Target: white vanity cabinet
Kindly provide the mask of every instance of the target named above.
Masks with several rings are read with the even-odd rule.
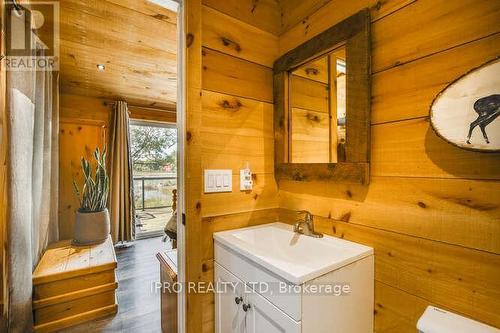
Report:
[[[215,266],[215,280],[221,285],[226,285],[225,292],[216,293],[216,332],[230,332],[253,333],[265,332],[268,333],[279,333],[284,332],[297,333],[301,332],[300,322],[296,322],[268,301],[262,296],[248,288],[244,287],[244,282],[216,263]]]
[[[298,239],[289,226],[281,223],[275,223],[267,225],[223,232],[214,234],[215,278],[218,290],[215,297],[215,327],[217,333],[367,333],[373,332],[374,273],[373,249],[362,245],[327,236],[321,239],[315,239],[302,235]]]

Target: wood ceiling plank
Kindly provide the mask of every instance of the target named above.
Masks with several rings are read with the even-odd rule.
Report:
[[[105,0],[108,2],[128,8],[162,21],[174,24],[175,26],[177,23],[177,13],[163,7],[155,4],[147,0]]]
[[[97,92],[102,93],[107,93],[111,94],[116,93],[128,98],[134,96],[150,99],[155,99],[152,101],[162,102],[166,103],[170,101],[169,97],[175,99],[175,94],[171,95],[168,87],[164,87],[163,90],[153,90],[146,84],[150,84],[152,80],[148,82],[141,81],[127,80],[120,82],[120,79],[112,77],[106,78],[100,78],[98,74],[103,75],[102,73],[96,73],[94,81],[82,81],[79,74],[73,75],[67,75],[64,80],[61,80],[62,83],[61,90],[67,92],[73,87],[84,88],[90,90],[83,95],[90,96],[96,95]],[[173,90],[175,87],[171,87]]]
[[[98,51],[92,48],[82,47],[78,45],[70,46],[65,43],[65,48],[61,55],[61,59],[65,65],[63,70],[65,70],[65,74],[79,74],[78,70],[87,71],[94,76],[98,74],[105,78],[115,75],[125,79],[132,78],[136,78],[140,81],[152,79],[157,79],[168,84],[176,81],[176,74],[174,69],[170,63],[158,63],[142,56],[135,58],[126,59],[117,55],[101,53],[102,54],[94,54]],[[106,71],[98,71],[96,65],[101,63],[106,66]]]
[[[140,106],[161,106],[175,109],[177,87],[176,80],[177,73],[176,50],[176,14],[146,1],[90,1],[66,0],[61,5],[61,89],[63,93],[101,98],[109,100],[122,99]],[[98,71],[96,65],[102,63],[107,67],[103,72]]]
[[[176,40],[177,34],[176,25],[162,21],[127,8],[110,3],[106,1],[94,1],[90,4],[75,0],[65,0],[61,6],[61,24],[73,24],[78,32],[80,32],[81,42],[94,38],[94,34],[103,33],[107,38],[126,42],[136,43],[160,50],[176,52]],[[64,40],[65,31],[61,30],[61,36]]]
[[[106,71],[101,73],[108,73],[108,70],[123,70],[123,74],[135,75],[139,74],[144,76],[161,75],[162,79],[176,80],[176,65],[175,61],[161,61],[162,53],[158,53],[151,57],[147,55],[143,55],[123,57],[123,55],[114,53],[109,50],[103,51],[93,47],[82,46],[81,44],[72,43],[63,41],[64,48],[61,53],[61,59],[65,66],[70,67],[82,63],[90,63],[93,71],[97,72],[96,64],[102,64],[106,65]]]
[[[94,33],[82,32],[77,31],[79,28],[74,23],[68,24],[62,21],[61,26],[61,30],[64,31],[61,35],[61,49],[64,50],[66,43],[73,43],[75,44],[94,48],[99,50],[99,52],[116,54],[122,57],[126,57],[128,58],[142,56],[154,57],[159,55],[163,55],[163,60],[173,62],[176,60],[175,54],[177,53],[150,47],[134,41],[126,41],[117,39],[104,33],[102,30]],[[87,38],[90,34],[92,38]]]
[[[176,106],[175,102],[161,102],[154,99],[145,99],[144,95],[138,94],[128,94],[126,98],[122,96],[119,92],[115,94],[115,93],[108,90],[106,91],[90,90],[86,88],[81,87],[71,82],[64,86],[61,83],[61,93],[66,94],[70,94],[91,97],[98,98],[104,100],[112,101],[124,99],[131,105],[153,107],[161,109],[174,110]]]

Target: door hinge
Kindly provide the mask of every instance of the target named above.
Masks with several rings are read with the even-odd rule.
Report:
[[[186,225],[186,217],[185,213],[182,213],[182,224],[185,225]]]

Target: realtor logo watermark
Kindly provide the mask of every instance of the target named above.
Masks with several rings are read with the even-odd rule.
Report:
[[[331,296],[346,296],[352,293],[351,285],[347,283],[319,283],[299,285],[295,285],[282,282],[248,282],[244,283],[238,282],[197,282],[189,282],[185,284],[177,282],[171,284],[167,282],[160,282],[156,281],[151,283],[151,293],[177,293],[184,292],[200,294],[209,293],[219,293],[223,294],[227,293],[248,294],[255,292],[264,295],[295,295],[299,294],[306,295]]]
[[[8,12],[6,19],[7,30],[6,41],[5,64],[7,70],[12,71],[55,71],[59,70],[59,20],[60,10],[58,1],[31,1],[28,7],[24,7],[8,2],[6,7]]]

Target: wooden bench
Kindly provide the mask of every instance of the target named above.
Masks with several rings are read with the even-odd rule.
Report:
[[[117,263],[111,236],[101,244],[86,246],[73,246],[70,240],[62,241],[51,245],[47,248],[33,274],[33,304],[35,332],[51,332],[109,315],[117,312],[116,290],[118,285],[115,271]]]

